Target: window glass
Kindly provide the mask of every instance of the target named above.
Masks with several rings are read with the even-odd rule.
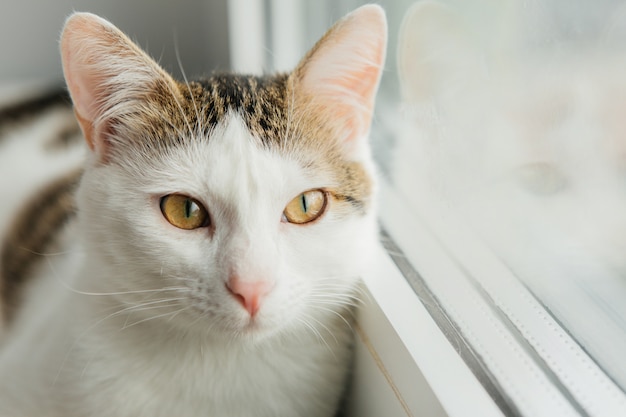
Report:
[[[540,311],[553,332],[540,341],[541,331],[532,332],[532,324],[514,317],[502,317],[517,330],[521,343],[528,343],[537,361],[547,365],[549,375],[566,397],[581,395],[556,368],[592,363],[623,399],[626,383],[626,256],[626,6],[621,1],[544,0],[443,0],[439,2],[379,1],[388,14],[390,32],[388,57],[371,138],[383,176],[416,217],[427,207],[444,209],[500,262],[515,279],[514,290],[527,295],[497,300],[486,286],[478,291],[495,304],[494,310],[504,316],[524,303]],[[306,3],[307,42],[317,38],[332,21],[363,2],[355,1]],[[556,333],[571,340],[582,363],[561,363],[539,347]],[[589,411],[584,400],[573,407],[583,414]],[[474,287],[483,285],[480,277],[474,281]],[[437,236],[437,225],[429,224]]]
[[[449,7],[424,6],[412,10],[400,44],[400,68],[405,115],[408,121],[396,144],[391,178],[407,199],[417,206],[422,203],[414,177],[419,177],[430,196],[454,208],[455,212],[478,233],[559,323],[563,325],[597,363],[622,389],[626,388],[626,362],[619,358],[626,348],[626,195],[626,119],[622,113],[626,103],[625,56],[621,53],[626,26],[626,8],[618,2],[523,1],[517,2],[463,2],[463,6],[449,2]]]

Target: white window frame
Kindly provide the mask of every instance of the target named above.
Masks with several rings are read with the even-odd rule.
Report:
[[[435,293],[436,297],[422,296],[419,300],[447,337],[445,341],[420,337],[421,344],[434,344],[434,353],[412,357],[449,416],[484,415],[495,406],[502,415],[525,416],[611,416],[626,413],[626,396],[584,351],[576,341],[557,323],[502,262],[471,233],[467,231],[445,207],[435,206],[426,195],[420,209],[411,208],[389,183],[382,183],[380,199],[382,225],[403,253],[399,254],[394,247],[389,253],[391,257],[400,256],[409,266],[403,277],[412,280],[410,273],[419,274],[420,281],[410,283],[415,290]],[[384,310],[395,331],[405,340],[420,330],[402,323],[410,319],[406,313],[397,323],[391,319],[394,310]],[[376,300],[382,299],[381,290],[376,287],[376,279],[383,279],[387,286],[387,276],[380,272],[364,279]],[[408,312],[412,308],[401,303],[406,297],[397,289],[390,297],[395,299],[393,308]],[[452,358],[441,355],[446,341],[463,362],[454,368]],[[471,400],[461,397],[472,383],[475,390],[480,386],[489,398],[471,393]],[[475,378],[462,378],[469,371]]]
[[[378,250],[375,268],[363,276],[367,296],[360,310],[357,328],[357,349],[356,368],[349,415],[367,417],[386,415],[393,416],[500,416],[504,415],[464,360],[451,342],[426,306],[425,302],[434,302],[427,296],[419,297],[407,280],[406,275],[417,273],[407,262],[403,272],[394,261],[393,256],[400,262],[406,260],[396,247]],[[407,216],[406,209],[393,195],[394,191],[385,183],[381,188],[381,218],[391,220],[393,224],[383,221],[383,227],[390,231],[406,230],[426,236],[427,230],[403,222],[413,216]],[[420,248],[413,246],[417,251],[434,252],[425,238]]]

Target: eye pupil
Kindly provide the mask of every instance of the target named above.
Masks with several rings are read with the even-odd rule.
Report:
[[[186,218],[190,218],[192,216],[192,212],[194,204],[192,200],[190,199],[186,199],[185,204],[185,216]]]
[[[301,204],[302,210],[305,214],[307,211],[307,203],[306,194],[302,193],[304,194],[301,194]]]
[[[300,194],[295,198],[286,206],[283,212],[283,221],[284,221],[294,224],[303,224],[311,222],[319,218],[325,211],[327,204],[327,196],[325,192],[321,190],[310,190]]]

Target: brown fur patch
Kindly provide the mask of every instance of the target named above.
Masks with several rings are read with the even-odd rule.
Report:
[[[45,254],[54,243],[59,231],[75,213],[74,192],[78,184],[82,171],[76,171],[50,184],[23,208],[7,234],[0,256],[0,299],[4,320],[9,323],[20,303],[21,292],[29,278],[29,274],[34,266],[44,258]]]
[[[352,214],[355,210],[363,215],[370,208],[373,189],[373,179],[364,165],[347,157],[346,152],[347,143],[342,143],[344,133],[342,124],[335,119],[332,110],[332,103],[321,102],[318,97],[308,96],[296,93],[299,89],[294,75],[293,85],[289,87],[295,91],[292,106],[291,125],[290,142],[289,146],[294,148],[295,152],[307,155],[310,159],[310,169],[327,171],[332,173],[336,185],[334,189],[329,189],[335,201],[346,214]]]
[[[177,145],[181,142],[180,133],[189,136],[198,133],[207,138],[212,129],[230,112],[235,112],[241,115],[252,133],[265,144],[280,142],[285,135],[287,108],[285,101],[287,84],[285,75],[261,77],[226,74],[215,74],[209,77],[188,83],[177,83],[173,90],[168,83],[159,81],[155,82],[152,93],[146,96],[146,103],[142,104],[137,116],[144,119],[139,124],[156,142],[151,144],[156,147]]]

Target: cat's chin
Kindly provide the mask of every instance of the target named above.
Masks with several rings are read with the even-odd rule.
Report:
[[[211,338],[213,339],[217,334],[220,339],[229,343],[236,342],[244,346],[247,345],[252,346],[266,343],[281,337],[281,335],[285,334],[284,329],[274,326],[265,326],[252,322],[250,324],[239,328],[222,329],[217,332],[212,331]]]
[[[218,317],[205,315],[204,317],[194,319],[190,322],[180,324],[188,331],[190,330],[200,336],[204,335],[229,341],[235,340],[253,344],[271,339],[279,335],[289,331],[289,325],[283,321],[275,320],[261,315],[253,317],[242,314],[235,314],[222,317]]]
[[[268,325],[259,321],[259,320],[252,319],[248,324],[232,332],[231,336],[235,337],[245,342],[253,344],[269,340],[281,334],[280,327]]]

